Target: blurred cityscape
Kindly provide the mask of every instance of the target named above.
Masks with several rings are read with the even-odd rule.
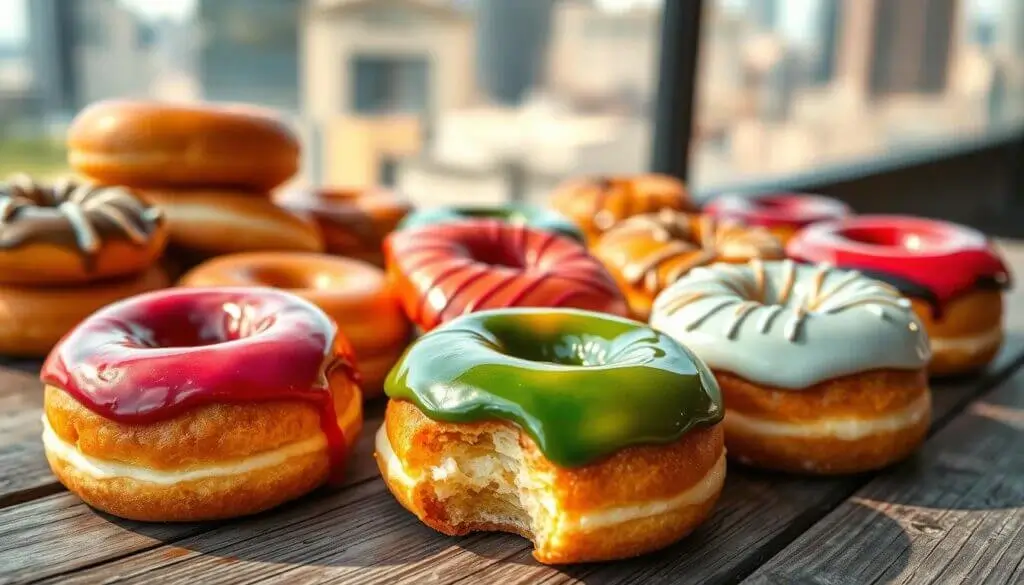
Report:
[[[302,135],[306,153],[301,183],[394,185],[422,204],[496,202],[513,196],[540,200],[559,179],[572,174],[641,171],[649,166],[663,1],[635,0],[0,0],[0,33],[0,174],[20,170],[46,175],[64,173],[62,134],[74,113],[94,100],[115,97],[255,102],[281,109]],[[700,190],[783,179],[788,176],[1008,134],[1024,127],[1024,0],[709,0],[703,25],[697,123],[693,146],[693,181]]]

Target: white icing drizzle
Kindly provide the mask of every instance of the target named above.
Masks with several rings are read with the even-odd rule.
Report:
[[[852,271],[838,270],[828,265],[802,265],[789,260],[767,262],[755,259],[743,265],[721,263],[694,269],[656,297],[650,323],[690,347],[713,368],[728,371],[759,383],[784,388],[803,388],[831,378],[874,369],[923,369],[930,357],[927,336],[907,300],[889,286]]]

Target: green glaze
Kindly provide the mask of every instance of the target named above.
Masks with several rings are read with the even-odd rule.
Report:
[[[563,216],[553,211],[537,207],[527,206],[503,205],[505,206],[475,207],[445,207],[417,210],[405,217],[397,229],[405,229],[430,225],[459,222],[467,219],[484,218],[498,219],[516,225],[523,225],[537,230],[553,232],[583,242],[584,236],[577,226]]]
[[[724,413],[719,387],[708,367],[681,344],[641,323],[598,313],[576,310],[520,308],[477,312],[457,318],[419,338],[405,353],[384,382],[388,397],[411,401],[429,418],[440,421],[466,423],[498,418],[514,422],[526,431],[549,460],[562,467],[576,467],[588,464],[631,445],[669,443],[677,440],[695,426],[718,424]]]

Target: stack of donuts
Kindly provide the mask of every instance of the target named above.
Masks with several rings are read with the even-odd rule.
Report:
[[[265,114],[236,108],[213,110],[110,102],[88,109],[76,120],[69,139],[74,167],[98,183],[141,187],[166,213],[172,243],[200,257],[251,250],[208,260],[183,276],[180,288],[134,297],[97,311],[58,344],[45,363],[44,445],[52,468],[64,484],[94,506],[123,517],[160,521],[192,521],[238,516],[268,509],[340,476],[362,426],[362,399],[383,391],[388,397],[383,424],[372,438],[381,475],[398,502],[429,526],[450,536],[483,530],[513,532],[533,541],[535,558],[549,564],[613,560],[659,550],[686,536],[709,517],[726,480],[726,456],[746,465],[791,473],[846,474],[881,468],[910,456],[925,438],[932,417],[929,377],[984,368],[1001,344],[1001,296],[1010,276],[986,237],[970,228],[916,218],[853,215],[840,201],[792,193],[755,199],[725,197],[699,210],[680,181],[659,175],[575,179],[554,190],[550,209],[522,206],[412,210],[395,194],[381,190],[310,190],[279,195],[278,202],[319,225],[333,256],[322,254],[315,229],[272,204],[266,194],[294,173],[299,152],[293,136]],[[135,283],[160,253],[166,230],[162,214],[121,187],[38,187],[13,181],[0,201],[0,273],[5,287],[75,285],[72,295],[108,282]],[[31,251],[48,260],[44,267],[18,254]]]
[[[73,121],[67,135],[70,167],[98,184],[126,186],[137,190],[164,211],[169,230],[173,258],[186,266],[210,257],[235,252],[266,250],[320,251],[323,245],[315,226],[273,204],[269,192],[293,176],[299,168],[300,147],[295,134],[271,113],[249,106],[174,105],[156,102],[106,101],[87,107]]]

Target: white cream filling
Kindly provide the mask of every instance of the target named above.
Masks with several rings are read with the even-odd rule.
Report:
[[[727,434],[731,431],[747,434],[808,438],[827,437],[850,441],[857,440],[879,433],[899,431],[915,425],[931,415],[931,399],[930,392],[925,392],[922,396],[901,410],[887,415],[868,419],[858,418],[825,418],[812,422],[801,422],[797,423],[773,421],[746,416],[735,411],[727,409],[724,422]]]
[[[940,338],[930,337],[930,343],[933,353],[944,352],[949,352],[966,353],[971,355],[981,353],[1000,343],[1003,336],[1002,328],[998,326],[987,332],[979,335],[969,337],[947,338]]]
[[[213,465],[178,471],[157,470],[135,465],[100,459],[84,454],[75,446],[61,439],[55,432],[44,414],[42,440],[47,451],[72,466],[79,472],[98,479],[125,478],[162,485],[171,485],[184,482],[219,477],[232,476],[279,465],[291,458],[316,452],[326,448],[326,438],[321,434],[277,449],[241,459],[228,464]]]
[[[590,530],[609,527],[628,522],[660,515],[686,506],[700,504],[711,498],[721,490],[724,483],[726,471],[726,457],[724,450],[721,457],[702,479],[685,491],[670,498],[646,502],[642,504],[614,507],[573,517],[563,517],[553,520],[561,530]],[[375,441],[377,454],[384,462],[390,479],[400,484],[407,490],[411,490],[418,481],[409,475],[393,450],[383,425],[376,433]],[[444,474],[445,470],[436,467],[430,474]]]

